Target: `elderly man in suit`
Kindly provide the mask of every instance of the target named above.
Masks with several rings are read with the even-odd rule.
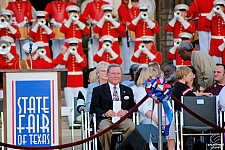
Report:
[[[103,130],[113,124],[113,119],[116,117],[123,117],[135,104],[132,90],[130,88],[120,84],[122,72],[120,66],[117,64],[110,64],[107,70],[108,76],[108,83],[102,85],[95,88],[94,88],[92,96],[92,100],[90,109],[90,113],[96,113],[97,119],[98,128],[101,130],[99,131]],[[124,131],[122,135],[122,140],[123,140],[134,130],[135,126],[131,119],[132,118],[126,118],[123,122],[118,125],[117,128],[125,130]],[[100,137],[101,146],[103,150],[110,150],[112,132],[110,131],[101,136]],[[113,109],[113,105],[116,103],[121,105],[121,109],[119,111],[115,112]]]

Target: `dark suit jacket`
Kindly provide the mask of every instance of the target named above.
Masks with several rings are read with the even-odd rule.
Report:
[[[93,89],[91,104],[90,109],[90,113],[95,113],[96,115],[97,120],[96,120],[98,125],[99,124],[101,120],[106,119],[102,115],[108,111],[109,109],[113,110],[113,102],[109,85],[110,84],[106,83]],[[120,85],[120,99],[122,104],[121,109],[129,111],[133,106],[135,106],[134,98],[133,94],[132,89],[121,84]]]

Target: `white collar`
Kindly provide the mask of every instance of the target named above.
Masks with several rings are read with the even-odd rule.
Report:
[[[108,83],[111,89],[113,89],[115,86],[109,82]],[[119,87],[119,82],[116,86],[117,90]]]

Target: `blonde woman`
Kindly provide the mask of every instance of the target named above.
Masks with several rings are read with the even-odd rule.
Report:
[[[157,127],[158,127],[158,105],[156,102],[154,105],[154,100],[152,98],[148,98],[138,109],[138,110],[140,114],[140,123],[143,124],[152,124]],[[158,75],[158,71],[157,69],[152,67],[147,67],[149,68],[143,68],[137,81],[137,88],[134,93],[134,98],[137,104],[146,94],[145,87],[143,83],[149,76],[154,79]],[[175,126],[173,121],[170,127],[169,135],[167,138],[167,140],[168,150],[173,150],[174,148],[175,130]],[[162,120],[165,121],[166,119],[165,113],[163,113]],[[166,122],[164,122],[162,123],[166,125]],[[169,102],[168,101],[170,107],[171,106]],[[153,107],[154,106],[154,109]]]
[[[191,69],[189,67],[185,66],[180,66],[182,67],[178,67],[176,71],[176,75],[178,82],[176,82],[172,90],[172,95],[176,97],[180,102],[181,100],[181,96],[210,96],[213,94],[209,93],[203,93],[193,92],[191,88],[186,84],[189,83],[193,80],[193,73]],[[175,108],[173,109],[180,111],[181,109],[179,105],[175,102]]]
[[[144,82],[150,75],[153,79],[154,78],[158,75],[158,70],[154,68],[150,67],[146,67],[148,68],[143,68],[140,73],[139,77],[137,81],[137,87],[135,91],[134,92],[134,98],[136,103],[138,103],[146,94],[144,83]],[[143,124],[148,124],[150,123],[156,126],[157,126],[158,122],[157,115],[158,114],[157,109],[154,109],[153,113],[151,109],[152,109],[153,100],[150,98],[149,98],[137,109],[141,112],[140,115],[140,123]],[[152,120],[149,120],[149,118],[152,118]]]
[[[101,61],[103,62],[99,62],[96,67],[95,71],[97,72],[92,74],[94,75],[93,76],[97,75],[98,80],[95,82],[89,84],[88,87],[86,99],[85,103],[86,109],[86,111],[90,111],[90,107],[92,96],[93,89],[98,86],[103,84],[107,83],[108,79],[107,73],[107,69],[109,65],[109,63],[105,62]]]

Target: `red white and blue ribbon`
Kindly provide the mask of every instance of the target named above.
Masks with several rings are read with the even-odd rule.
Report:
[[[165,125],[164,134],[164,136],[168,136],[169,134],[169,128],[173,118],[173,114],[172,113],[169,105],[167,101],[170,100],[171,90],[171,86],[168,84],[166,84],[166,80],[165,78],[161,78],[160,80],[160,76],[158,76],[155,78],[149,77],[144,83],[145,87],[148,97],[152,98],[153,100],[157,100],[162,103],[167,119],[169,123]]]

